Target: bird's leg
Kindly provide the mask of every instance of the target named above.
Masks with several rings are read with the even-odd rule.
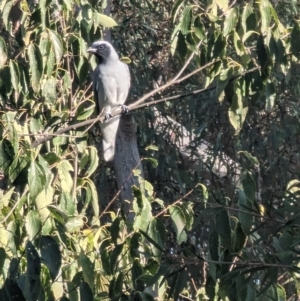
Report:
[[[112,117],[111,110],[111,108],[106,108],[105,117],[106,122],[108,120]]]
[[[106,121],[110,119],[112,116],[112,114],[110,113],[105,113],[105,119]]]
[[[130,112],[129,111],[129,110],[128,106],[122,104],[118,106],[122,107],[121,108],[122,112],[122,114]]]

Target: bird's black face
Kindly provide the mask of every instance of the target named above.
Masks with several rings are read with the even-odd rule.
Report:
[[[107,44],[103,43],[94,43],[87,51],[90,53],[94,54],[99,60],[100,63],[104,61],[108,58],[109,58],[111,50],[109,46]]]

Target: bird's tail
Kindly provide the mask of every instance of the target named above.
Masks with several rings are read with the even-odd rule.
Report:
[[[101,129],[103,137],[103,153],[104,159],[105,161],[109,161],[113,160],[115,153],[116,141],[117,133],[119,125],[120,120],[120,116],[116,116],[111,119],[100,124]]]

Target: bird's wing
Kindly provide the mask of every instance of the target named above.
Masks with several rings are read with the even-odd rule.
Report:
[[[119,60],[118,69],[119,71],[117,75],[116,79],[118,83],[117,98],[118,105],[121,105],[125,103],[127,98],[130,86],[130,74],[128,66],[124,63],[120,61]]]
[[[101,111],[103,108],[101,110],[99,103],[99,96],[100,98],[102,94],[103,96],[103,87],[99,87],[98,81],[99,75],[99,71],[97,67],[94,71],[93,85],[94,97],[95,104],[97,113],[98,116],[101,112]],[[99,91],[100,90],[102,91]]]
[[[97,102],[96,107],[97,105],[98,114],[102,112],[104,109],[106,113],[110,113],[113,107],[117,105],[117,84],[115,78],[108,72],[103,68],[97,68],[97,70],[95,70],[94,83],[94,87],[95,101]]]

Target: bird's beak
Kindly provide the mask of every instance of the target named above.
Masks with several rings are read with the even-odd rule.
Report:
[[[91,47],[87,49],[87,52],[90,53],[96,53],[96,49]]]

